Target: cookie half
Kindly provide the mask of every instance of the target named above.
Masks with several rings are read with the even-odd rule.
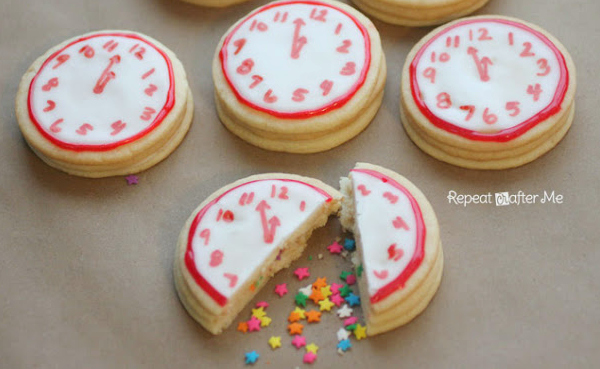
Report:
[[[35,153],[49,165],[70,174],[86,177],[106,177],[139,172],[156,164],[168,156],[182,141],[190,126],[193,114],[193,101],[184,69],[174,53],[154,39],[136,32],[107,30],[86,34],[66,41],[54,47],[34,62],[22,78],[16,98],[16,116],[24,138]]]
[[[257,9],[236,23],[225,35],[217,48],[213,64],[213,75],[217,110],[222,123],[233,133],[249,143],[268,150],[298,153],[310,153],[328,150],[349,140],[366,128],[377,112],[382,100],[386,74],[386,66],[378,32],[370,21],[356,10],[342,3],[324,1],[283,1],[271,3]]]
[[[406,26],[427,26],[445,23],[451,20],[465,16],[474,12],[485,5],[490,0],[352,0],[362,11],[378,19],[388,23]]]
[[[355,237],[360,264],[359,288],[362,308],[367,324],[367,334],[373,335],[388,331],[409,322],[426,308],[436,292],[441,281],[443,266],[443,255],[437,218],[432,207],[421,191],[405,178],[390,170],[370,164],[358,163],[347,178],[342,178],[340,184],[344,197],[341,215],[342,226],[353,233]]]
[[[482,16],[462,19],[436,29],[419,42],[409,54],[403,70],[401,86],[401,109],[402,121],[409,136],[422,150],[438,159],[461,167],[477,169],[502,169],[520,166],[536,159],[553,148],[566,134],[573,121],[576,80],[575,66],[567,50],[552,36],[538,27],[517,19],[498,16]]]
[[[218,334],[228,327],[236,316],[276,272],[289,266],[291,262],[298,258],[306,247],[306,242],[314,229],[324,225],[331,214],[337,213],[341,200],[341,193],[317,180],[294,175],[276,173],[253,176],[237,181],[215,192],[196,209],[186,223],[179,237],[174,264],[175,283],[180,299],[190,315],[211,333]]]

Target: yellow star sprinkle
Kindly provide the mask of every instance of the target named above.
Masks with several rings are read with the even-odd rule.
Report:
[[[321,292],[324,297],[327,298],[331,295],[332,295],[332,293],[330,289],[331,288],[330,285],[324,286],[326,287],[321,288]]]
[[[316,344],[312,343],[310,343],[310,344],[306,346],[306,351],[315,354],[317,354],[317,352],[319,349],[319,348]]]
[[[354,334],[357,340],[360,340],[367,337],[366,332],[366,327],[359,324],[357,324],[355,330],[354,329]]]
[[[259,318],[261,322],[261,327],[266,327],[270,325],[272,321],[272,319],[271,318],[267,316],[262,316],[264,317]]]
[[[272,349],[275,349],[281,347],[281,337],[279,336],[271,336],[271,337],[268,341],[268,342]]]
[[[297,306],[293,312],[298,313],[298,314],[301,320],[306,318],[305,314],[305,310]]]
[[[266,312],[264,311],[263,307],[259,307],[261,308],[253,309],[252,310],[252,316],[254,316],[259,319],[260,319],[265,316],[266,316]]]
[[[327,297],[327,299],[320,301],[319,300],[320,311],[330,311],[333,306],[335,306],[334,302],[333,304]]]

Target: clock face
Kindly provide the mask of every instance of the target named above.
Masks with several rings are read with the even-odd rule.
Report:
[[[241,102],[255,109],[283,118],[303,118],[324,113],[342,106],[350,99],[363,84],[370,65],[370,40],[366,29],[356,18],[340,8],[314,1],[291,1],[268,5],[257,10],[241,21],[225,39],[220,55],[224,75],[234,93]]]
[[[41,133],[49,140],[60,147],[73,150],[88,150],[97,151],[108,150],[140,138],[159,125],[174,105],[174,82],[172,66],[169,57],[154,45],[138,35],[123,33],[98,33],[75,40],[51,55],[43,64],[31,82],[28,101],[30,117]]]
[[[380,301],[403,287],[408,280],[419,267],[424,257],[426,231],[421,210],[416,200],[408,190],[393,179],[378,172],[366,169],[353,169],[352,174],[356,211],[356,221],[362,241],[362,259],[370,298],[373,303]]]
[[[276,246],[290,235],[305,221],[326,202],[331,201],[331,196],[322,190],[309,184],[295,180],[283,179],[266,179],[248,182],[225,192],[200,210],[190,227],[185,261],[187,269],[201,288],[205,291],[218,303],[223,306],[227,301],[250,277],[271,253]]]
[[[470,139],[486,141],[508,141],[523,134],[540,122],[557,113],[564,98],[569,78],[564,57],[555,45],[543,34],[523,24],[503,19],[471,19],[453,25],[437,34],[421,48],[410,65],[411,86],[413,97],[422,113],[435,125],[450,132]]]

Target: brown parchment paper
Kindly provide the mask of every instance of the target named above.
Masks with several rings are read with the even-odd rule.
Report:
[[[221,125],[214,109],[210,61],[219,38],[238,18],[267,1],[258,0],[219,10],[202,8],[173,0],[51,0],[3,0],[0,9],[0,351],[0,368],[243,368],[245,351],[257,350],[261,356],[255,367],[276,368],[307,367],[285,331],[287,317],[293,306],[291,294],[280,300],[273,292],[274,284],[287,282],[291,292],[304,285],[293,278],[291,270],[283,271],[267,284],[254,301],[268,300],[272,326],[258,333],[244,335],[232,328],[217,337],[209,335],[187,315],[177,298],[173,284],[172,263],[177,234],[192,210],[214,190],[243,176],[270,171],[285,171],[318,178],[334,186],[360,160],[391,168],[412,180],[428,196],[440,220],[445,256],[445,270],[440,290],[426,311],[406,327],[358,342],[343,357],[336,354],[336,333],[342,323],[334,314],[325,314],[322,323],[304,328],[307,340],[321,346],[314,368],[591,368],[600,366],[600,242],[599,209],[600,171],[599,78],[600,2],[593,0],[493,0],[477,14],[499,14],[517,17],[542,26],[563,42],[571,52],[578,68],[576,119],[568,135],[554,150],[535,162],[517,169],[494,172],[465,170],[436,161],[413,145],[401,127],[398,104],[401,69],[409,49],[432,28],[408,29],[374,21],[381,34],[389,70],[383,105],[369,128],[355,139],[331,151],[312,155],[288,155],[263,151],[236,138]],[[183,144],[164,162],[140,174],[138,186],[128,186],[123,177],[93,180],[70,176],[48,167],[32,153],[21,137],[14,114],[14,99],[20,78],[35,58],[65,39],[99,29],[129,29],[148,34],[174,50],[186,68],[195,101],[195,120]],[[350,262],[328,254],[325,247],[341,234],[339,223],[332,219],[327,227],[315,233],[305,256],[292,267],[308,266],[313,277],[322,276],[336,282],[341,271],[350,269]],[[556,192],[564,197],[562,204],[513,205],[504,207],[486,204],[462,206],[448,202],[449,191],[470,195],[502,192],[536,194]],[[270,336],[282,336],[283,347],[273,352],[266,342]],[[250,317],[249,305],[235,322]]]

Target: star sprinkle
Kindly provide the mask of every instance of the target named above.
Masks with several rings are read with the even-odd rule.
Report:
[[[344,285],[339,291],[339,292],[342,297],[347,297],[351,292],[352,294],[352,289],[347,285]]]
[[[306,339],[305,337],[300,335],[296,335],[292,341],[292,345],[293,345],[298,349],[302,347],[306,346]]]
[[[293,312],[298,313],[298,314],[301,320],[306,318],[305,314],[305,310],[297,306]]]
[[[317,356],[316,354],[309,352],[308,352],[304,355],[303,360],[303,362],[309,364],[311,364],[316,360]]]
[[[301,306],[306,307],[306,301],[308,298],[308,296],[302,293],[298,293],[295,297],[295,300],[296,304]]]
[[[292,311],[288,317],[288,321],[291,323],[298,322],[300,319],[301,321],[300,314],[294,311],[293,312]]]
[[[339,318],[345,318],[350,317],[353,311],[351,308],[349,308],[347,304],[344,304],[343,307],[337,310],[337,314]]]
[[[333,243],[327,247],[328,251],[332,254],[340,254],[343,248],[342,244],[341,246],[337,241],[333,241],[335,242]]]
[[[351,324],[353,325],[349,325],[344,328],[349,331],[354,331],[356,329],[357,325],[358,324]]]
[[[345,301],[341,296],[340,294],[335,294],[330,297],[330,301],[338,307]]]
[[[346,339],[342,340],[338,343],[337,348],[345,352],[352,347],[352,345],[349,339]]]
[[[320,322],[321,312],[314,310],[312,310],[305,313],[307,320],[308,323],[319,322]]]
[[[325,299],[320,290],[313,290],[309,298],[316,304]]]
[[[245,363],[248,364],[254,364],[258,359],[260,355],[255,351],[253,351],[245,354]]]
[[[266,313],[262,307],[256,309],[252,309],[252,316],[255,317],[259,319],[267,315],[266,314]]]
[[[262,308],[263,310],[269,307],[269,303],[268,303],[265,301],[259,301],[261,302],[257,302],[256,307],[258,308]]]
[[[271,324],[272,320],[270,317],[266,316],[262,317],[260,319],[261,324],[260,322],[261,327],[267,327]]]
[[[355,241],[351,239],[346,238],[344,241],[344,248],[348,251],[354,251],[356,248]]]
[[[366,327],[361,325],[362,324],[357,324],[355,330],[354,329],[354,334],[357,340],[360,340],[367,337],[366,332]]]
[[[356,273],[357,277],[361,278],[363,271],[363,265],[361,264],[360,263],[356,269]]]
[[[337,333],[338,342],[339,341],[347,340],[349,338],[350,334],[350,332],[343,328],[340,328]]]
[[[128,185],[130,186],[133,185],[137,185],[139,180],[139,178],[135,175],[130,175],[125,177],[126,180]]]
[[[344,326],[353,325],[351,324],[356,324],[358,320],[358,318],[353,316],[354,317],[350,317],[344,320]]]
[[[342,271],[339,277],[341,279],[345,281],[348,276],[352,274],[351,272],[346,271]]]
[[[331,288],[331,287],[327,285],[327,286],[321,288],[320,290],[322,295],[326,298],[332,295]]]
[[[303,331],[303,325],[299,323],[296,322],[289,325],[288,324],[289,334],[292,335],[297,335],[295,334],[301,335]]]
[[[299,293],[303,293],[304,295],[309,296],[312,294],[312,284],[310,285],[308,285],[302,288],[299,288]]]
[[[243,333],[246,333],[248,330],[248,323],[246,322],[239,322],[237,328],[237,330]]]
[[[329,299],[326,299],[319,302],[319,306],[321,311],[330,311],[331,309],[334,305]]]
[[[253,316],[252,317],[247,323],[249,332],[257,331],[260,331],[261,327],[260,329],[261,321],[257,317]]]
[[[312,284],[312,287],[319,290],[324,287],[327,286],[326,278],[324,277],[320,278],[316,278],[318,279]]]
[[[317,352],[319,349],[319,347],[314,343],[312,343],[306,346],[306,351],[309,352],[314,353],[312,354],[317,354]]]
[[[272,349],[275,349],[281,347],[281,337],[279,336],[271,336],[271,337],[268,341],[268,342]]]
[[[333,283],[330,286],[330,291],[334,294],[340,293],[339,292],[339,290],[344,286],[343,284]]]
[[[297,276],[298,280],[302,280],[306,278],[310,277],[310,274],[307,267],[303,268],[297,268],[294,272],[295,275]]]
[[[282,297],[288,293],[287,284],[285,283],[277,285],[276,285],[275,289],[275,293],[279,295],[279,297]]]
[[[355,284],[357,280],[355,275],[353,274],[351,274],[346,277],[346,283],[349,285],[353,285]]]
[[[360,297],[351,292],[345,299],[346,301],[349,305],[351,307],[355,306],[360,305]]]

